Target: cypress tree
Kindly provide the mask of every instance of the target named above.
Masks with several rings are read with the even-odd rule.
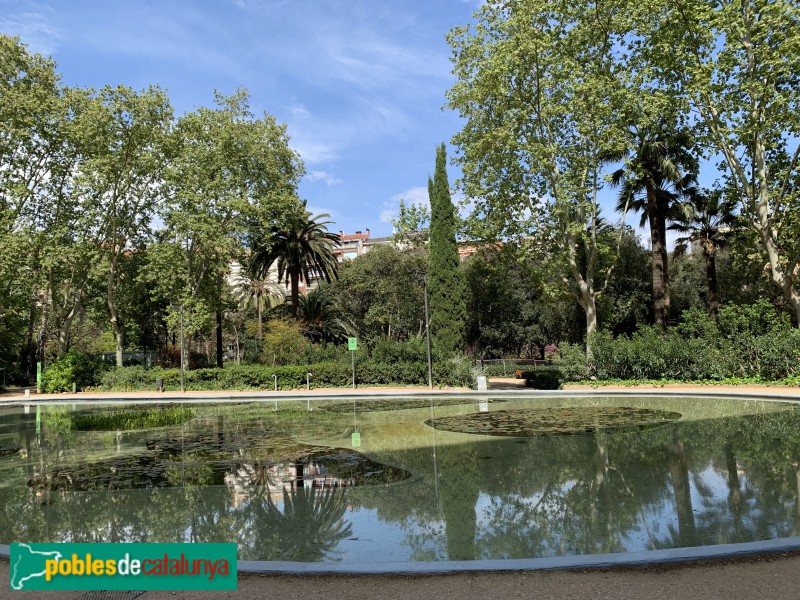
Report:
[[[466,314],[465,293],[465,284],[461,270],[456,238],[457,222],[456,211],[451,199],[446,169],[446,152],[444,143],[437,149],[435,170],[433,180],[429,180],[429,197],[431,206],[429,270],[428,282],[431,316],[431,331],[432,339],[437,350],[447,356],[463,352]]]

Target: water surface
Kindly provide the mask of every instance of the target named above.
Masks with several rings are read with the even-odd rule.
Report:
[[[656,549],[772,539],[797,535],[800,524],[800,411],[795,405],[734,399],[645,396],[602,398],[452,398],[340,401],[296,402],[275,404],[254,402],[196,405],[183,423],[143,430],[84,431],[89,416],[121,407],[50,406],[0,410],[0,541],[151,542],[239,542],[241,559],[361,562],[525,558]]]

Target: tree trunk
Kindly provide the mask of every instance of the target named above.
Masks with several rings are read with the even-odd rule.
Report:
[[[667,206],[664,204],[659,206],[658,221],[662,270],[663,303],[664,309],[664,320],[665,326],[668,325],[671,313],[670,284],[670,278],[668,265],[669,261],[666,232],[667,210]]]
[[[30,385],[32,380],[33,368],[35,362],[36,346],[34,343],[34,335],[36,312],[36,294],[31,295],[31,301],[29,318],[26,339],[26,343],[21,355],[21,370],[24,375],[26,385]]]
[[[715,258],[715,249],[712,240],[705,239],[703,242],[703,253],[705,261],[708,290],[709,315],[714,322],[718,322],[718,311],[720,302],[719,298],[717,280]]]
[[[755,227],[759,234],[764,248],[767,252],[772,280],[774,284],[780,288],[786,300],[794,310],[797,322],[796,326],[800,329],[800,291],[795,289],[794,282],[795,278],[793,269],[785,269],[781,261],[781,251],[778,244],[776,231],[773,226],[774,212],[770,208],[770,196],[767,177],[766,160],[766,151],[762,142],[757,139],[754,145],[754,153],[758,182],[758,189],[757,204],[755,212]]]
[[[115,339],[116,349],[116,367],[123,367],[124,331],[113,296],[113,275],[110,274],[109,277],[107,291],[107,304],[109,309],[110,321]]]
[[[651,241],[653,302],[654,318],[656,325],[665,330],[667,326],[667,319],[665,299],[665,277],[666,263],[664,259],[664,241],[661,234],[656,196],[652,183],[648,182],[646,187],[647,195],[647,207]]]
[[[256,299],[257,304],[258,320],[258,334],[259,346],[261,345],[260,343],[263,338],[263,299],[260,294]]]
[[[290,277],[291,277],[291,295],[292,309],[296,317],[299,313],[299,273],[292,273]]]
[[[216,366],[219,368],[223,368],[223,339],[222,316],[222,311],[217,308],[216,315]]]

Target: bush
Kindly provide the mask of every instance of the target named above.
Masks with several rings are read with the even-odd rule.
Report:
[[[553,358],[553,366],[559,369],[563,381],[581,381],[589,378],[589,369],[587,363],[587,359],[586,350],[584,346],[577,344],[562,343],[559,346]]]
[[[297,322],[286,319],[276,319],[268,321],[265,325],[265,332],[261,349],[263,363],[274,366],[295,364],[299,358],[304,357],[310,352],[312,344],[303,334],[302,328]]]
[[[48,393],[67,392],[72,391],[74,383],[77,390],[81,390],[88,386],[93,386],[97,384],[103,372],[107,367],[100,359],[93,356],[70,350],[60,359],[45,369],[42,378],[42,391]]]
[[[273,390],[275,383],[273,374],[277,376],[278,390],[289,390],[306,386],[306,373],[312,372],[310,382],[312,387],[346,387],[352,385],[352,369],[350,361],[325,361],[308,365],[287,365],[274,367],[263,365],[237,365],[221,369],[213,368],[185,371],[185,389],[191,391],[216,390]],[[356,361],[356,383],[361,386],[384,385],[425,385],[427,381],[427,361],[415,361],[383,362],[360,354]],[[179,390],[179,369],[132,367],[121,367],[105,373],[101,382],[103,390],[116,391],[155,390],[155,378],[163,378],[165,390]],[[461,357],[434,362],[433,375],[434,383],[439,386],[460,387],[473,387],[475,379],[469,359]]]
[[[540,390],[553,390],[560,389],[562,382],[562,375],[559,369],[554,367],[543,367],[534,370],[524,371],[521,376],[525,379],[525,386]]]
[[[614,339],[609,332],[597,332],[589,338],[592,351],[587,374],[601,380],[659,380],[710,381],[734,378],[774,381],[788,379],[800,375],[800,330],[789,328],[786,320],[779,317],[770,303],[761,301],[755,304],[744,306],[731,305],[720,311],[719,328],[704,312],[693,310],[685,311],[682,316],[682,323],[665,334],[657,328],[650,326],[643,327],[629,337],[621,336]],[[559,359],[555,362],[565,370],[565,380],[575,380],[574,374],[566,372],[570,362],[579,360],[577,354],[569,360]]]

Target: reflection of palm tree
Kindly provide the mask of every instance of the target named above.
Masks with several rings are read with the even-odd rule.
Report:
[[[267,489],[262,487],[258,496],[252,499],[258,557],[263,560],[321,561],[328,556],[343,539],[351,535],[351,524],[343,518],[346,508],[343,491],[336,488],[319,489],[302,487],[289,489],[283,488],[283,512],[272,499]]]
[[[678,439],[674,439],[669,452],[670,468],[675,505],[678,516],[678,545],[683,547],[695,545],[697,540],[697,534],[689,480],[688,460],[683,442]]]

